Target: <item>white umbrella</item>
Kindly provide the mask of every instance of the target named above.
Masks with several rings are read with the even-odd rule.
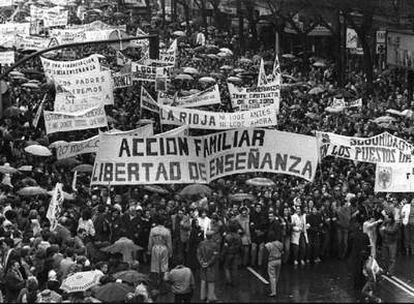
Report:
[[[220,52],[217,54],[217,56],[222,58],[227,57],[231,57],[232,55],[230,53]]]
[[[248,185],[255,186],[263,187],[261,186],[268,186],[266,187],[274,186],[275,184],[273,181],[267,178],[263,178],[257,177],[258,178],[253,178],[246,181],[247,186]]]
[[[173,35],[178,37],[182,37],[186,36],[185,32],[181,31],[177,31],[173,32]]]
[[[247,58],[243,58],[239,59],[240,64],[241,63],[245,63],[250,64],[253,62],[251,59]]]
[[[393,109],[388,109],[387,108],[386,113],[400,116],[402,115],[400,111]]]
[[[314,87],[316,88],[312,88],[308,93],[308,94],[315,95],[322,93],[326,90],[325,89],[321,87]]]
[[[26,152],[37,156],[46,156],[44,157],[52,156],[52,154],[50,150],[47,147],[39,145],[30,145],[24,149]]]
[[[223,53],[227,53],[233,55],[233,52],[228,48],[220,48],[219,51]]]
[[[189,81],[193,80],[193,77],[187,74],[180,74],[176,76],[175,79],[182,80],[189,80]]]
[[[199,72],[196,68],[190,67],[186,67],[183,69],[183,73],[192,74],[192,75],[195,74],[199,74]]]
[[[238,77],[234,76],[230,76],[232,77],[228,77],[227,80],[227,81],[232,82],[242,82],[242,79]]]
[[[68,293],[79,292],[83,292],[99,284],[99,280],[101,276],[98,271],[88,271],[75,273],[64,280],[60,288],[64,291]]]
[[[393,117],[389,116],[380,116],[382,117],[378,117],[372,121],[378,124],[388,123],[397,121],[397,119]]]
[[[316,62],[312,65],[315,67],[326,67],[326,64],[322,62]]]
[[[11,167],[9,163],[5,163],[4,165],[0,166],[0,173],[5,174],[14,174],[18,172],[18,170],[13,167]]]
[[[210,77],[203,77],[199,79],[199,82],[216,82],[216,80],[214,78]]]
[[[282,57],[288,59],[292,59],[296,58],[296,56],[292,54],[283,54]]]
[[[411,110],[407,109],[401,112],[401,116],[403,116],[407,118],[412,119],[414,118],[414,112]]]

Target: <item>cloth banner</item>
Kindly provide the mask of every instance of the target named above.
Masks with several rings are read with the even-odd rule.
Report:
[[[234,174],[253,172],[281,173],[300,177],[311,182],[314,178],[318,161],[316,141],[314,137],[268,129],[248,128],[250,129],[235,129],[208,135],[195,137],[181,137],[161,136],[144,138],[101,133],[101,138],[95,162],[90,185],[111,185],[145,184],[208,183],[216,179]]]
[[[13,0],[0,0],[0,7],[12,6],[13,4]]]
[[[143,81],[154,82],[156,81],[157,71],[158,69],[158,74],[169,76],[171,72],[174,68],[174,66],[158,67],[151,66],[139,64],[135,62],[131,62],[131,70],[133,74],[133,79],[139,81]]]
[[[47,38],[34,36],[28,36],[16,35],[16,41],[15,45],[17,49],[26,50],[34,50],[36,51],[44,49],[49,47],[51,39]]]
[[[160,110],[158,105],[156,102],[143,86],[141,86],[141,99],[140,97],[141,105],[141,109],[144,109],[152,112],[159,113]]]
[[[0,46],[2,46],[7,48],[11,48],[15,46],[16,39],[16,35],[30,35],[30,22],[26,22],[28,23],[10,23],[0,24]]]
[[[64,199],[63,188],[63,184],[61,183],[57,183],[53,191],[53,194],[50,202],[49,205],[46,216],[47,218],[50,222],[51,226],[50,225],[50,230],[53,231],[55,230],[58,224],[58,219],[60,218],[62,211],[62,207]]]
[[[380,163],[376,165],[375,186],[374,192],[414,192],[414,164],[411,165],[407,164],[386,164]]]
[[[101,67],[98,56],[95,54],[78,60],[70,61],[58,61],[52,60],[42,57],[41,58],[42,65],[46,76],[54,80],[66,80],[68,76],[76,76],[81,75],[88,72],[96,73],[101,71]]]
[[[58,42],[59,45],[86,41],[86,33],[85,29],[80,28],[78,29],[54,29],[50,31],[50,36],[51,38],[55,38]]]
[[[64,10],[59,6],[55,6],[51,8],[46,8],[38,7],[34,5],[30,5],[30,16],[31,20],[43,20],[44,27],[47,28],[57,26],[66,26],[68,23],[68,10]]]
[[[113,87],[113,81],[110,71],[100,71],[102,72],[86,73],[83,75],[69,76],[65,77],[65,80],[60,80],[56,81],[56,96],[54,106],[54,112],[69,112],[71,113],[89,109],[101,105],[110,105],[114,104]]]
[[[158,103],[165,105],[175,105],[179,107],[187,108],[213,105],[221,103],[220,92],[217,84],[201,92],[187,96],[183,97],[175,97],[168,94],[162,92],[158,92]]]
[[[257,86],[261,86],[269,84],[268,83],[265,70],[264,61],[262,57],[261,60],[259,69],[258,80]]]
[[[276,113],[279,113],[280,99],[280,90],[281,86],[277,82],[273,82],[268,84],[268,85],[251,88],[236,87],[233,83],[228,83],[228,88],[229,90],[232,107],[235,111],[247,111],[252,109],[256,109],[267,106],[272,105],[276,105]]]
[[[0,52],[0,65],[9,65],[14,64],[15,60],[15,56],[14,51],[8,51],[4,52]]]
[[[48,111],[43,111],[46,129],[46,133],[50,134],[58,132],[64,132],[77,130],[81,130],[104,127],[108,127],[107,117],[105,113],[104,105],[99,107],[94,108],[81,112],[77,112],[76,114],[70,113],[59,113]]]
[[[196,129],[222,130],[236,128],[258,127],[273,126],[277,125],[276,108],[274,105],[248,111],[231,113],[205,111],[183,108],[175,107],[163,105],[159,105],[161,109],[161,124],[177,124],[177,120],[182,124],[187,125],[191,128]]]
[[[339,135],[333,133],[316,131],[316,136],[318,144],[319,154],[321,159],[327,156],[332,156],[357,161],[373,163],[387,163],[391,164],[398,163],[411,163],[414,150],[414,146],[404,140],[386,132],[369,138],[351,137]]]
[[[82,141],[66,142],[60,141],[56,144],[52,143],[52,144],[56,149],[56,155],[58,160],[72,157],[83,154],[90,153],[96,153],[98,149],[99,145],[99,135],[90,138]],[[131,131],[119,132],[108,132],[113,134],[126,135],[137,136],[148,137],[153,135],[153,128],[152,124],[150,124]]]
[[[67,27],[67,29],[81,29],[87,31],[106,30],[111,30],[109,29],[115,30],[119,30],[126,31],[126,24],[120,25],[111,25],[101,21],[102,20],[98,20],[87,24],[73,24]]]
[[[133,83],[132,78],[132,74],[128,73],[114,73],[112,76],[114,84],[114,89],[124,88],[132,86]]]
[[[168,136],[172,137],[173,136],[188,136],[189,134],[189,130],[188,126],[184,125],[173,129],[169,131],[164,132],[159,134],[156,134],[155,137],[160,137],[164,136],[164,137]]]

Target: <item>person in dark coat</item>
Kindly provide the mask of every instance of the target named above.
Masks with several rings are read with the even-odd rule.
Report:
[[[215,283],[217,279],[218,268],[219,248],[218,244],[212,239],[214,232],[212,231],[206,231],[206,239],[200,243],[197,249],[197,258],[201,266],[201,273],[200,278],[201,280],[200,297],[202,301],[207,300],[210,302],[213,301],[217,301],[215,290]]]
[[[197,249],[200,243],[204,238],[204,234],[199,225],[197,219],[193,219],[191,223],[191,230],[189,240],[189,249],[187,253],[186,264],[192,271],[195,276],[196,276],[196,274],[200,268],[200,264],[198,260],[197,259]]]
[[[262,206],[259,202],[255,206],[254,210],[252,210],[250,214],[251,226],[251,237],[252,241],[251,254],[251,260],[252,266],[256,266],[256,262],[259,267],[262,266],[264,254],[265,234],[267,226],[267,214],[262,210]]]
[[[353,281],[353,285],[356,299],[360,299],[361,295],[362,289],[365,283],[365,277],[363,274],[363,269],[366,262],[370,254],[370,243],[368,235],[364,233],[362,227],[362,223],[359,223],[354,233],[354,237],[351,247],[349,261],[349,266],[352,272]]]
[[[10,266],[6,273],[5,278],[5,290],[6,302],[10,302],[12,303],[16,302],[18,296],[20,292],[25,286],[25,281],[20,271],[20,265],[18,261],[19,260],[14,259],[10,261]]]
[[[233,285],[234,283],[234,272],[236,271],[242,248],[242,243],[240,235],[237,232],[238,228],[236,224],[230,222],[229,228],[229,232],[225,235],[224,239],[224,243],[222,251],[222,255],[224,258],[224,267],[226,279],[226,284]]]

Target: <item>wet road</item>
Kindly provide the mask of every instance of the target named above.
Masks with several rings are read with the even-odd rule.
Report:
[[[282,302],[312,302],[316,303],[329,302],[351,303],[356,301],[352,288],[352,279],[345,261],[331,260],[319,264],[294,267],[290,265],[283,265],[278,286],[277,296],[271,299],[265,295],[269,292],[269,285],[264,284],[260,279],[251,272],[246,269],[240,269],[237,274],[235,287],[225,285],[224,276],[224,272],[220,271],[220,277],[216,286],[216,294],[218,299],[223,302],[237,302],[241,303],[252,302],[267,302],[271,303]],[[396,274],[394,278],[384,278],[380,280],[377,290],[377,295],[385,302],[414,303],[414,257],[399,257],[396,269]],[[173,298],[171,294],[166,294],[159,297],[156,301],[163,302],[172,302]],[[254,269],[266,282],[267,276],[264,269]],[[199,292],[198,288],[193,298],[193,302],[200,302]],[[196,277],[197,285],[199,288],[199,283]]]

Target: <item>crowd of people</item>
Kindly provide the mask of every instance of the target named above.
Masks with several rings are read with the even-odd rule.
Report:
[[[284,264],[287,271],[336,259],[348,261],[353,274],[357,296],[363,291],[363,297],[373,298],[376,274],[372,266],[374,258],[386,273],[394,274],[398,254],[414,254],[414,198],[408,195],[378,194],[373,191],[375,169],[373,164],[352,162],[330,157],[321,161],[315,182],[309,183],[291,176],[264,174],[244,174],[223,178],[209,184],[209,189],[200,186],[189,195],[180,195],[181,186],[147,187],[136,186],[91,188],[88,174],[80,174],[74,187],[71,168],[80,163],[93,164],[93,155],[89,154],[73,159],[57,161],[54,157],[34,156],[25,152],[24,147],[35,142],[47,146],[58,140],[74,141],[88,138],[97,134],[97,130],[77,131],[46,136],[42,117],[36,129],[31,124],[41,99],[46,95],[45,109],[53,109],[54,86],[45,81],[39,58],[34,58],[18,69],[28,78],[9,78],[9,104],[20,111],[5,111],[1,123],[0,168],[32,166],[13,174],[4,173],[1,187],[1,258],[0,284],[3,301],[25,303],[66,301],[75,302],[108,301],[101,297],[99,290],[114,283],[125,285],[123,296],[118,301],[154,302],[160,294],[171,291],[178,303],[194,300],[193,293],[200,287],[200,300],[218,301],[214,285],[222,269],[230,289],[236,286],[235,272],[250,265],[267,273],[270,284],[269,297],[276,297],[278,277]],[[389,109],[403,110],[411,107],[402,71],[394,70],[378,74],[372,93],[368,93],[362,71],[348,71],[345,89],[338,89],[334,64],[327,61],[324,67],[313,67],[316,58],[280,57],[283,83],[277,129],[312,136],[316,130],[350,136],[369,137],[384,132],[383,128],[371,121]],[[223,58],[208,57],[199,46],[214,45],[235,50],[238,45],[237,36],[211,27],[199,28],[170,24],[163,34],[166,47],[172,42],[172,33],[177,30],[186,31],[186,36],[179,37],[177,67],[195,67],[201,76],[213,76],[219,86],[222,104],[204,109],[229,112],[233,111],[225,79],[232,74],[240,76],[245,87],[253,86],[257,83],[258,64],[261,58],[272,63],[265,68],[271,70],[275,56],[274,50],[234,51],[234,56]],[[172,127],[160,125],[158,116],[137,107],[142,83],[135,83],[131,87],[115,90],[115,106],[107,106],[107,112],[111,119],[110,127],[125,131],[136,128],[140,119],[153,119],[155,131],[164,131]],[[57,228],[52,231],[46,215],[50,198],[46,195],[21,196],[16,193],[24,186],[39,186],[51,191],[57,182],[62,183],[64,191],[74,194],[72,198],[65,200]],[[98,286],[79,292],[65,292],[61,288],[62,282],[73,274],[94,270],[99,274]],[[116,72],[122,68],[116,63],[117,51],[105,45],[73,48],[79,59],[95,53],[105,56],[100,63]],[[324,110],[338,94],[350,99],[363,98],[364,107],[333,115]],[[171,80],[170,91],[185,95],[192,89],[202,90],[208,86],[195,78],[191,81]],[[409,119],[398,118],[397,122],[388,127],[388,131],[401,138],[414,142]],[[133,282],[119,279],[118,273],[127,271],[152,274]],[[275,186],[249,186],[245,180],[260,176],[272,180]],[[130,249],[111,254],[106,248],[126,241]],[[42,84],[37,90],[21,87],[28,79],[39,79]],[[121,51],[127,57],[139,60],[136,50]],[[322,86],[324,91],[314,95],[308,93],[310,88]],[[146,88],[155,96],[155,86],[145,83]],[[55,54],[55,59],[64,60],[67,53]],[[207,131],[191,130],[191,135],[200,135]],[[224,65],[231,66],[231,70],[220,69]]]

